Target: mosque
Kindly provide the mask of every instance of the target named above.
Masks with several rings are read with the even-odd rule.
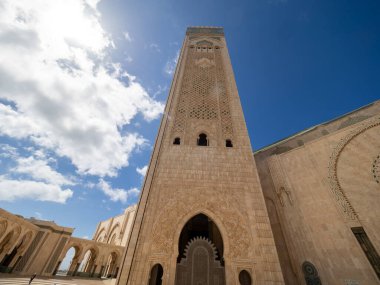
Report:
[[[66,275],[92,278],[111,278],[116,285],[255,285],[376,285],[380,284],[380,113],[380,100],[330,121],[315,126],[253,152],[248,134],[222,27],[188,27],[138,204],[129,208],[121,215],[99,223],[91,241],[72,236],[73,229],[57,225],[53,222],[28,219],[0,210],[0,271],[22,275],[37,273],[41,276]],[[75,251],[67,273],[60,270],[61,262],[69,250]]]

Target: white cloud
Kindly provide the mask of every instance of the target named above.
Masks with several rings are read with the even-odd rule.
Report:
[[[0,135],[6,135],[18,139],[29,139],[37,145],[54,151],[57,155],[69,158],[80,173],[103,176],[114,176],[120,168],[128,165],[128,159],[135,148],[146,142],[142,137],[134,133],[121,133],[122,126],[129,124],[139,111],[147,121],[158,118],[163,110],[163,104],[152,99],[141,84],[132,76],[108,60],[107,53],[113,49],[112,39],[102,28],[99,21],[100,14],[96,9],[97,0],[78,1],[74,0],[37,0],[33,1],[9,0],[2,2],[0,21],[0,98],[12,104],[0,103]]]
[[[6,158],[14,158],[18,157],[18,153],[17,148],[14,147],[7,144],[0,144],[0,159],[1,157]]]
[[[169,75],[173,75],[175,71],[176,66],[179,58],[180,52],[180,50],[178,50],[175,56],[169,60],[166,64],[164,68],[164,71]]]
[[[20,157],[16,160],[18,165],[14,168],[12,170],[16,172],[28,175],[35,180],[43,181],[50,184],[62,186],[60,185],[74,185],[73,181],[72,181],[53,169],[47,162],[47,160],[37,159],[32,156],[26,158],[24,157]]]
[[[7,144],[0,144],[1,157],[7,160],[10,164],[16,166],[2,169],[8,174],[0,176],[0,200],[11,201],[18,199],[31,199],[45,201],[49,201],[65,203],[68,198],[72,197],[73,191],[69,189],[61,189],[65,185],[74,185],[73,179],[67,178],[52,168],[48,163],[56,162],[54,158],[46,156],[43,150],[30,147],[24,147],[23,151],[35,154],[27,157],[21,157],[18,149]],[[37,211],[36,216],[40,219],[39,214]]]
[[[127,31],[123,33],[124,37],[128,42],[132,42],[132,39],[129,33]]]
[[[110,184],[102,179],[100,179],[98,185],[99,189],[107,196],[113,201],[115,202],[119,201],[123,203],[126,203],[129,196],[135,196],[139,194],[139,190],[136,188],[132,188],[128,190],[117,188],[112,188]]]
[[[155,43],[151,43],[149,46],[149,48],[157,52],[161,52],[159,45]]]
[[[60,186],[46,183],[27,180],[20,181],[18,180],[11,180],[4,177],[0,177],[0,200],[7,201],[12,201],[16,199],[30,199],[44,201],[49,201],[61,203],[65,203],[67,199],[71,198],[73,194],[73,191],[69,189],[62,189]]]
[[[133,60],[134,59],[130,56],[127,56],[125,59],[126,62],[132,62]]]
[[[148,168],[148,165],[143,166],[145,167],[139,168],[137,166],[136,170],[140,175],[145,176]]]
[[[42,214],[41,213],[36,211],[37,212],[34,212],[35,215],[37,219],[42,220],[43,218]]]
[[[168,90],[168,86],[167,85],[163,85],[165,86],[158,85],[156,90],[153,94],[152,97],[155,98],[159,95],[167,91]]]

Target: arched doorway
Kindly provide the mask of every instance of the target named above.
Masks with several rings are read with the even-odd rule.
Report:
[[[83,258],[80,268],[79,272],[76,274],[79,276],[92,276],[96,269],[96,267],[95,263],[97,255],[95,249],[93,248],[91,248],[87,250]]]
[[[155,264],[152,268],[150,273],[149,282],[148,280],[148,285],[160,285],[162,284],[163,268],[161,265],[162,264]]]
[[[176,277],[176,285],[191,285],[189,284],[206,285],[216,284],[225,285],[225,275],[223,253],[224,250],[222,237],[216,224],[204,214],[198,214],[192,218],[186,223],[181,232],[178,245],[179,253],[177,260]]]
[[[0,265],[4,267],[9,267],[11,271],[21,257],[22,252],[23,252],[30,241],[32,237],[32,232],[30,231],[25,234],[24,235],[21,240],[13,249],[9,254],[6,254],[0,264]]]
[[[108,257],[107,262],[103,275],[103,277],[110,278],[116,278],[117,272],[116,267],[115,269],[117,259],[117,255],[116,252],[112,252]]]
[[[240,285],[250,285],[252,284],[252,280],[250,275],[246,270],[242,270],[239,274],[239,281]]]
[[[14,256],[13,254],[17,253],[18,245],[22,246],[20,245],[22,244],[17,244],[18,239],[20,235],[21,229],[21,227],[17,225],[12,230],[7,233],[0,243],[0,265],[2,268],[1,270],[4,272],[8,272],[12,269],[8,267]],[[16,252],[12,251],[13,252],[8,252],[12,249],[16,248],[14,247],[17,247]]]
[[[8,232],[6,236],[3,239],[0,244],[0,255],[4,254],[7,249],[10,242],[14,235],[14,231],[9,231],[11,232]]]
[[[65,275],[70,276],[76,275],[75,274],[78,269],[78,260],[80,253],[80,248],[76,246],[71,246],[67,251],[63,260],[59,262],[56,271],[55,269],[55,273],[56,275],[67,276]]]

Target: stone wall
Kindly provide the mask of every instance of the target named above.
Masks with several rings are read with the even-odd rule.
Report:
[[[256,152],[255,157],[278,250],[286,284],[305,284],[305,274],[302,269],[302,264],[307,261],[313,264],[318,272],[322,284],[363,284],[367,285],[380,284],[379,279],[352,230],[363,228],[375,251],[380,252],[380,211],[378,206],[380,202],[379,166],[380,144],[380,101],[330,122],[323,124]]]

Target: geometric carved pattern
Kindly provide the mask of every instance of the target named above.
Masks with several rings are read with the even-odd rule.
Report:
[[[375,159],[372,166],[372,170],[373,176],[375,180],[379,185],[380,183],[380,155],[378,155]]]
[[[173,132],[176,135],[180,135],[185,131],[187,119],[212,120],[216,120],[220,118],[221,123],[222,133],[225,139],[232,139],[232,125],[230,111],[228,94],[226,86],[225,73],[223,66],[221,51],[220,47],[214,47],[212,43],[207,41],[202,41],[194,45],[190,46],[187,50],[188,52],[186,58],[185,68],[179,93],[175,116]]]
[[[357,220],[358,216],[353,207],[347,198],[339,182],[337,174],[337,166],[340,155],[345,147],[349,142],[360,134],[373,127],[380,125],[380,117],[375,118],[357,128],[349,133],[348,135],[341,139],[334,149],[330,157],[329,166],[329,177],[328,175],[331,190],[336,200],[343,212],[349,219],[353,220]]]
[[[204,119],[208,120],[217,118],[217,95],[215,85],[215,78],[213,75],[215,74],[214,59],[214,53],[210,52],[200,52],[192,51],[191,54],[195,61],[192,66],[190,77],[192,82],[189,86],[191,94],[188,98],[189,118]]]
[[[220,109],[220,116],[223,136],[227,139],[232,139],[233,132],[229,100],[229,98],[226,86],[225,79],[226,77],[222,60],[221,49],[216,49],[215,56],[217,65],[216,72],[216,81],[217,79],[216,85],[218,89]]]
[[[228,229],[227,236],[222,238],[225,243],[229,242],[231,256],[237,258],[246,258],[250,254],[252,250],[250,246],[251,242],[251,238],[248,225],[245,221],[244,216],[239,210],[239,203],[231,197],[231,193],[224,193],[221,191],[210,200],[210,193],[201,188],[191,188],[188,193],[185,189],[172,195],[169,199],[165,199],[165,205],[161,210],[161,215],[155,218],[156,222],[153,227],[152,231],[152,251],[156,254],[160,254],[164,253],[169,254],[172,250],[172,244],[179,242],[174,240],[174,234],[177,229],[184,226],[177,222],[183,220],[186,215],[196,209],[207,209],[221,218],[221,225],[217,224],[218,227],[221,226]],[[233,219],[228,217],[234,217]]]

